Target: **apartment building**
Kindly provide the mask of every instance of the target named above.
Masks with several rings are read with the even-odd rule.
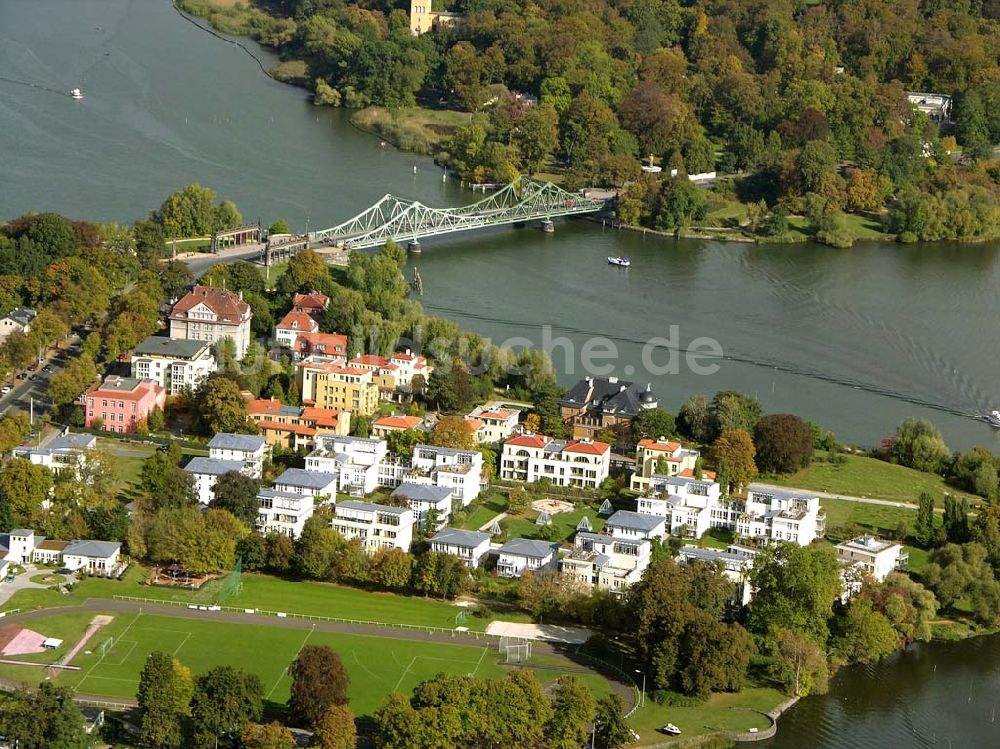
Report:
[[[302,494],[263,488],[258,493],[258,517],[256,523],[256,529],[258,533],[265,536],[273,532],[288,536],[294,539],[300,536],[304,528],[305,523],[314,512],[315,499],[311,493]]]
[[[503,479],[527,482],[534,482],[544,478],[558,486],[596,489],[609,475],[611,445],[588,439],[567,441],[554,439],[545,435],[527,433],[508,439],[504,444],[501,457],[500,475]]]
[[[336,502],[331,527],[347,539],[359,539],[367,552],[373,553],[379,550],[396,548],[408,552],[412,542],[414,515],[412,509],[351,500]]]
[[[428,484],[449,489],[464,507],[471,503],[479,494],[484,485],[484,467],[482,454],[476,450],[465,450],[418,444],[413,450],[410,470],[406,473],[404,481]]]
[[[376,490],[380,484],[379,467],[388,456],[388,446],[384,440],[348,436],[324,435],[316,438],[316,447],[305,459],[306,471],[321,472],[334,476],[338,491],[358,496],[364,496]]]
[[[197,340],[177,339],[154,335],[146,338],[133,349],[130,356],[131,376],[138,379],[150,379],[155,381],[171,395],[196,389],[204,380],[218,368],[211,343]]]
[[[619,510],[609,517],[604,530],[606,534],[619,538],[634,539],[664,539],[667,534],[666,518],[659,516],[624,510]]]
[[[252,399],[248,401],[247,408],[248,417],[256,423],[267,443],[272,446],[277,445],[291,449],[311,449],[314,445],[317,437],[325,435],[346,435],[350,430],[350,412],[307,406],[290,406],[282,404],[278,399]]]
[[[733,583],[733,601],[741,607],[749,603],[752,597],[752,588],[749,582],[749,574],[759,550],[734,544],[730,544],[725,550],[685,545],[680,550],[677,558],[678,564],[702,563],[717,564],[721,566],[724,576]]]
[[[476,432],[476,441],[481,444],[490,444],[504,441],[512,437],[518,426],[520,411],[516,409],[503,407],[498,404],[487,404],[483,406],[478,406],[468,414],[467,418],[476,420],[481,423]]]
[[[314,471],[295,468],[288,468],[279,476],[275,480],[273,488],[277,491],[288,494],[306,495],[327,500],[334,498],[336,494],[338,481],[336,475],[319,471]]]
[[[637,538],[618,538],[603,534],[587,532],[576,532],[573,549],[560,560],[560,572],[566,580],[587,589],[596,587],[622,596],[626,588],[640,580],[643,573],[650,563],[651,545],[648,540]]]
[[[568,433],[575,439],[593,439],[605,429],[617,433],[621,447],[629,440],[632,421],[641,411],[658,407],[657,400],[649,385],[643,386],[614,377],[592,377],[588,376],[574,385],[559,403],[561,417]]]
[[[292,348],[298,336],[304,333],[319,333],[319,325],[315,319],[306,312],[290,311],[274,327],[274,339],[276,343],[287,348]]]
[[[104,430],[112,432],[125,433],[135,432],[138,428],[156,408],[164,409],[166,399],[166,390],[152,379],[125,378],[112,375],[106,377],[102,383],[93,385],[83,394],[82,399],[85,409],[85,426],[90,429],[99,423]]]
[[[908,555],[900,544],[876,537],[869,534],[865,534],[836,545],[839,560],[846,565],[858,568],[878,582],[883,582],[892,571],[905,570],[908,564]]]
[[[744,537],[791,542],[805,546],[824,534],[826,519],[817,496],[759,484],[751,484],[748,488],[746,503],[736,522],[735,532]]]
[[[424,528],[429,513],[434,512],[437,519],[433,530],[439,530],[447,524],[450,518],[453,498],[453,492],[450,488],[410,483],[403,483],[394,490],[390,496],[394,499],[405,500],[413,511],[415,523],[419,528]]]
[[[649,487],[650,479],[654,475],[694,477],[699,454],[697,450],[684,448],[681,443],[661,437],[657,439],[641,439],[636,448],[636,468],[630,480],[630,488],[634,491],[643,492]],[[704,472],[710,474],[702,478],[714,478],[714,472]]]
[[[497,575],[501,577],[513,577],[518,578],[528,571],[538,573],[555,572],[558,568],[559,557],[558,553],[559,545],[551,542],[521,538],[514,538],[503,544],[499,549],[496,570]]]
[[[49,469],[57,476],[69,471],[76,475],[86,466],[88,451],[97,448],[97,437],[89,434],[72,434],[67,430],[41,447],[18,447],[13,450],[13,457],[26,459],[34,464],[43,466]]]
[[[678,475],[654,475],[649,480],[648,494],[637,499],[637,512],[662,517],[667,520],[667,532],[671,535],[698,539],[710,528],[733,529],[743,503],[721,499],[721,487],[716,482],[706,479],[699,480]]]
[[[348,411],[356,415],[370,415],[377,410],[379,402],[379,388],[371,370],[361,367],[344,364],[342,360],[328,357],[310,356],[297,365],[297,379],[303,401],[317,407]]]
[[[260,479],[263,475],[263,466],[270,453],[270,447],[263,436],[226,433],[218,433],[208,443],[209,459],[231,461],[239,461],[243,463],[243,473],[253,478]]]
[[[226,460],[209,458],[198,456],[191,459],[184,467],[184,471],[193,477],[199,502],[204,505],[208,505],[214,497],[214,488],[219,477],[228,472],[246,473],[246,468],[243,460]]]
[[[431,550],[438,553],[442,553],[457,557],[468,567],[474,569],[478,567],[490,548],[490,537],[484,533],[445,527],[430,539]]]

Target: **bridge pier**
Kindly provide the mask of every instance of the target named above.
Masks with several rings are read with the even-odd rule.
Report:
[[[540,229],[545,233],[554,233],[555,229],[553,221],[547,218],[542,220],[540,224]]]

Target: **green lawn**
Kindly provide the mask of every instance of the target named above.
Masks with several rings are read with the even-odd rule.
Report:
[[[138,483],[143,463],[158,449],[152,445],[136,443],[129,443],[105,437],[98,437],[98,448],[105,450],[116,458],[116,463],[121,473],[121,477],[127,489]]]
[[[444,109],[432,109],[420,107],[407,107],[390,110],[375,106],[370,106],[354,113],[351,117],[351,123],[392,143],[403,150],[430,154],[443,145],[459,127],[469,122],[471,115]]]
[[[764,729],[770,725],[769,719],[760,713],[770,711],[787,700],[786,696],[774,689],[766,687],[749,687],[738,693],[716,693],[703,703],[692,707],[675,707],[658,705],[647,697],[646,705],[635,713],[630,720],[630,724],[640,735],[638,746],[647,746],[665,741],[670,738],[656,730],[669,722],[674,724],[682,730],[684,739],[723,731],[745,731],[751,728]]]
[[[269,275],[266,267],[262,265],[257,266],[260,273],[265,278],[265,282],[268,288],[273,288],[277,282],[288,269],[288,262],[279,262],[271,265]]]
[[[155,615],[118,613],[110,624],[102,628],[72,662],[81,669],[61,672],[55,679],[84,693],[116,698],[134,698],[140,672],[148,654],[158,649],[172,654],[197,674],[219,665],[233,665],[259,675],[267,701],[280,704],[288,699],[290,683],[286,668],[304,644],[331,646],[339,653],[349,674],[351,707],[359,715],[371,714],[391,691],[409,692],[419,683],[441,673],[500,678],[507,672],[495,647],[458,640],[455,644],[418,642],[394,638],[330,633],[273,626],[238,624]],[[89,613],[56,616],[30,622],[30,629],[65,640],[58,650],[21,658],[35,662],[51,663],[73,647],[94,615]],[[1,664],[0,676],[35,684],[48,676],[47,669]],[[536,673],[545,683],[577,668],[564,658],[538,664],[545,667]],[[595,673],[580,674],[599,697],[610,689],[606,681]],[[99,646],[111,636],[112,646],[102,655]]]
[[[83,580],[69,596],[48,590],[20,590],[3,608],[7,610],[18,608],[25,610],[78,604],[89,598],[110,598],[116,595],[186,603],[214,604],[219,603],[227,606],[387,623],[453,628],[457,614],[465,609],[441,600],[368,591],[327,583],[290,581],[267,575],[247,574],[243,575],[243,589],[238,595],[223,601],[218,600],[222,580],[211,581],[197,591],[143,585],[149,572],[134,564],[122,581],[110,581],[96,578]],[[463,625],[475,630],[484,630],[491,619],[469,616]]]
[[[465,520],[458,527],[469,530],[477,530],[497,515],[507,510],[507,501],[505,495],[495,491],[490,491],[484,498],[478,499],[468,508],[470,511]]]
[[[562,542],[570,539],[575,532],[576,526],[584,515],[588,517],[594,531],[600,531],[605,526],[605,519],[599,516],[596,510],[590,507],[578,508],[575,511],[552,514],[552,523],[556,530],[553,540]],[[518,537],[541,539],[541,528],[534,523],[539,513],[532,510],[527,517],[521,517],[517,518],[509,517],[501,521],[501,527],[506,533],[508,539]]]
[[[947,486],[941,477],[865,456],[847,455],[844,464],[831,464],[825,458],[825,453],[819,453],[809,467],[793,474],[777,476],[766,475],[761,478],[763,482],[779,485],[845,495],[915,503],[922,492],[930,493],[940,505],[945,492],[977,503],[983,500]]]

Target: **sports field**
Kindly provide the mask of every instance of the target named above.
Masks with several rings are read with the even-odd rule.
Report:
[[[267,700],[278,704],[288,701],[290,682],[286,668],[305,644],[329,645],[339,653],[351,678],[349,693],[355,714],[370,714],[392,690],[408,694],[417,684],[440,673],[499,678],[507,671],[495,642],[459,640],[452,644],[305,630],[277,626],[241,624],[156,615],[129,613],[115,615],[114,621],[100,630],[71,663],[80,669],[60,671],[55,682],[74,687],[81,693],[112,698],[133,698],[146,656],[156,650],[171,653],[197,674],[219,665],[230,665],[258,674]],[[63,638],[63,645],[55,651],[17,658],[40,663],[52,663],[73,647],[95,614],[81,612],[28,621],[24,625],[42,634]],[[568,671],[576,672],[578,667],[562,657],[538,657],[536,675],[545,683]],[[1,677],[35,684],[49,676],[48,668],[0,664]],[[608,692],[609,684],[593,672],[578,674],[598,696]],[[101,644],[113,637],[111,646],[102,654]]]

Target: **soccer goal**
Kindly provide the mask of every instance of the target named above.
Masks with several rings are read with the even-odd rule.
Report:
[[[527,662],[531,656],[531,642],[515,642],[507,645],[505,649],[505,663],[510,664]]]
[[[106,655],[112,648],[114,644],[114,637],[109,637],[100,644],[98,648],[98,652],[103,659]]]

